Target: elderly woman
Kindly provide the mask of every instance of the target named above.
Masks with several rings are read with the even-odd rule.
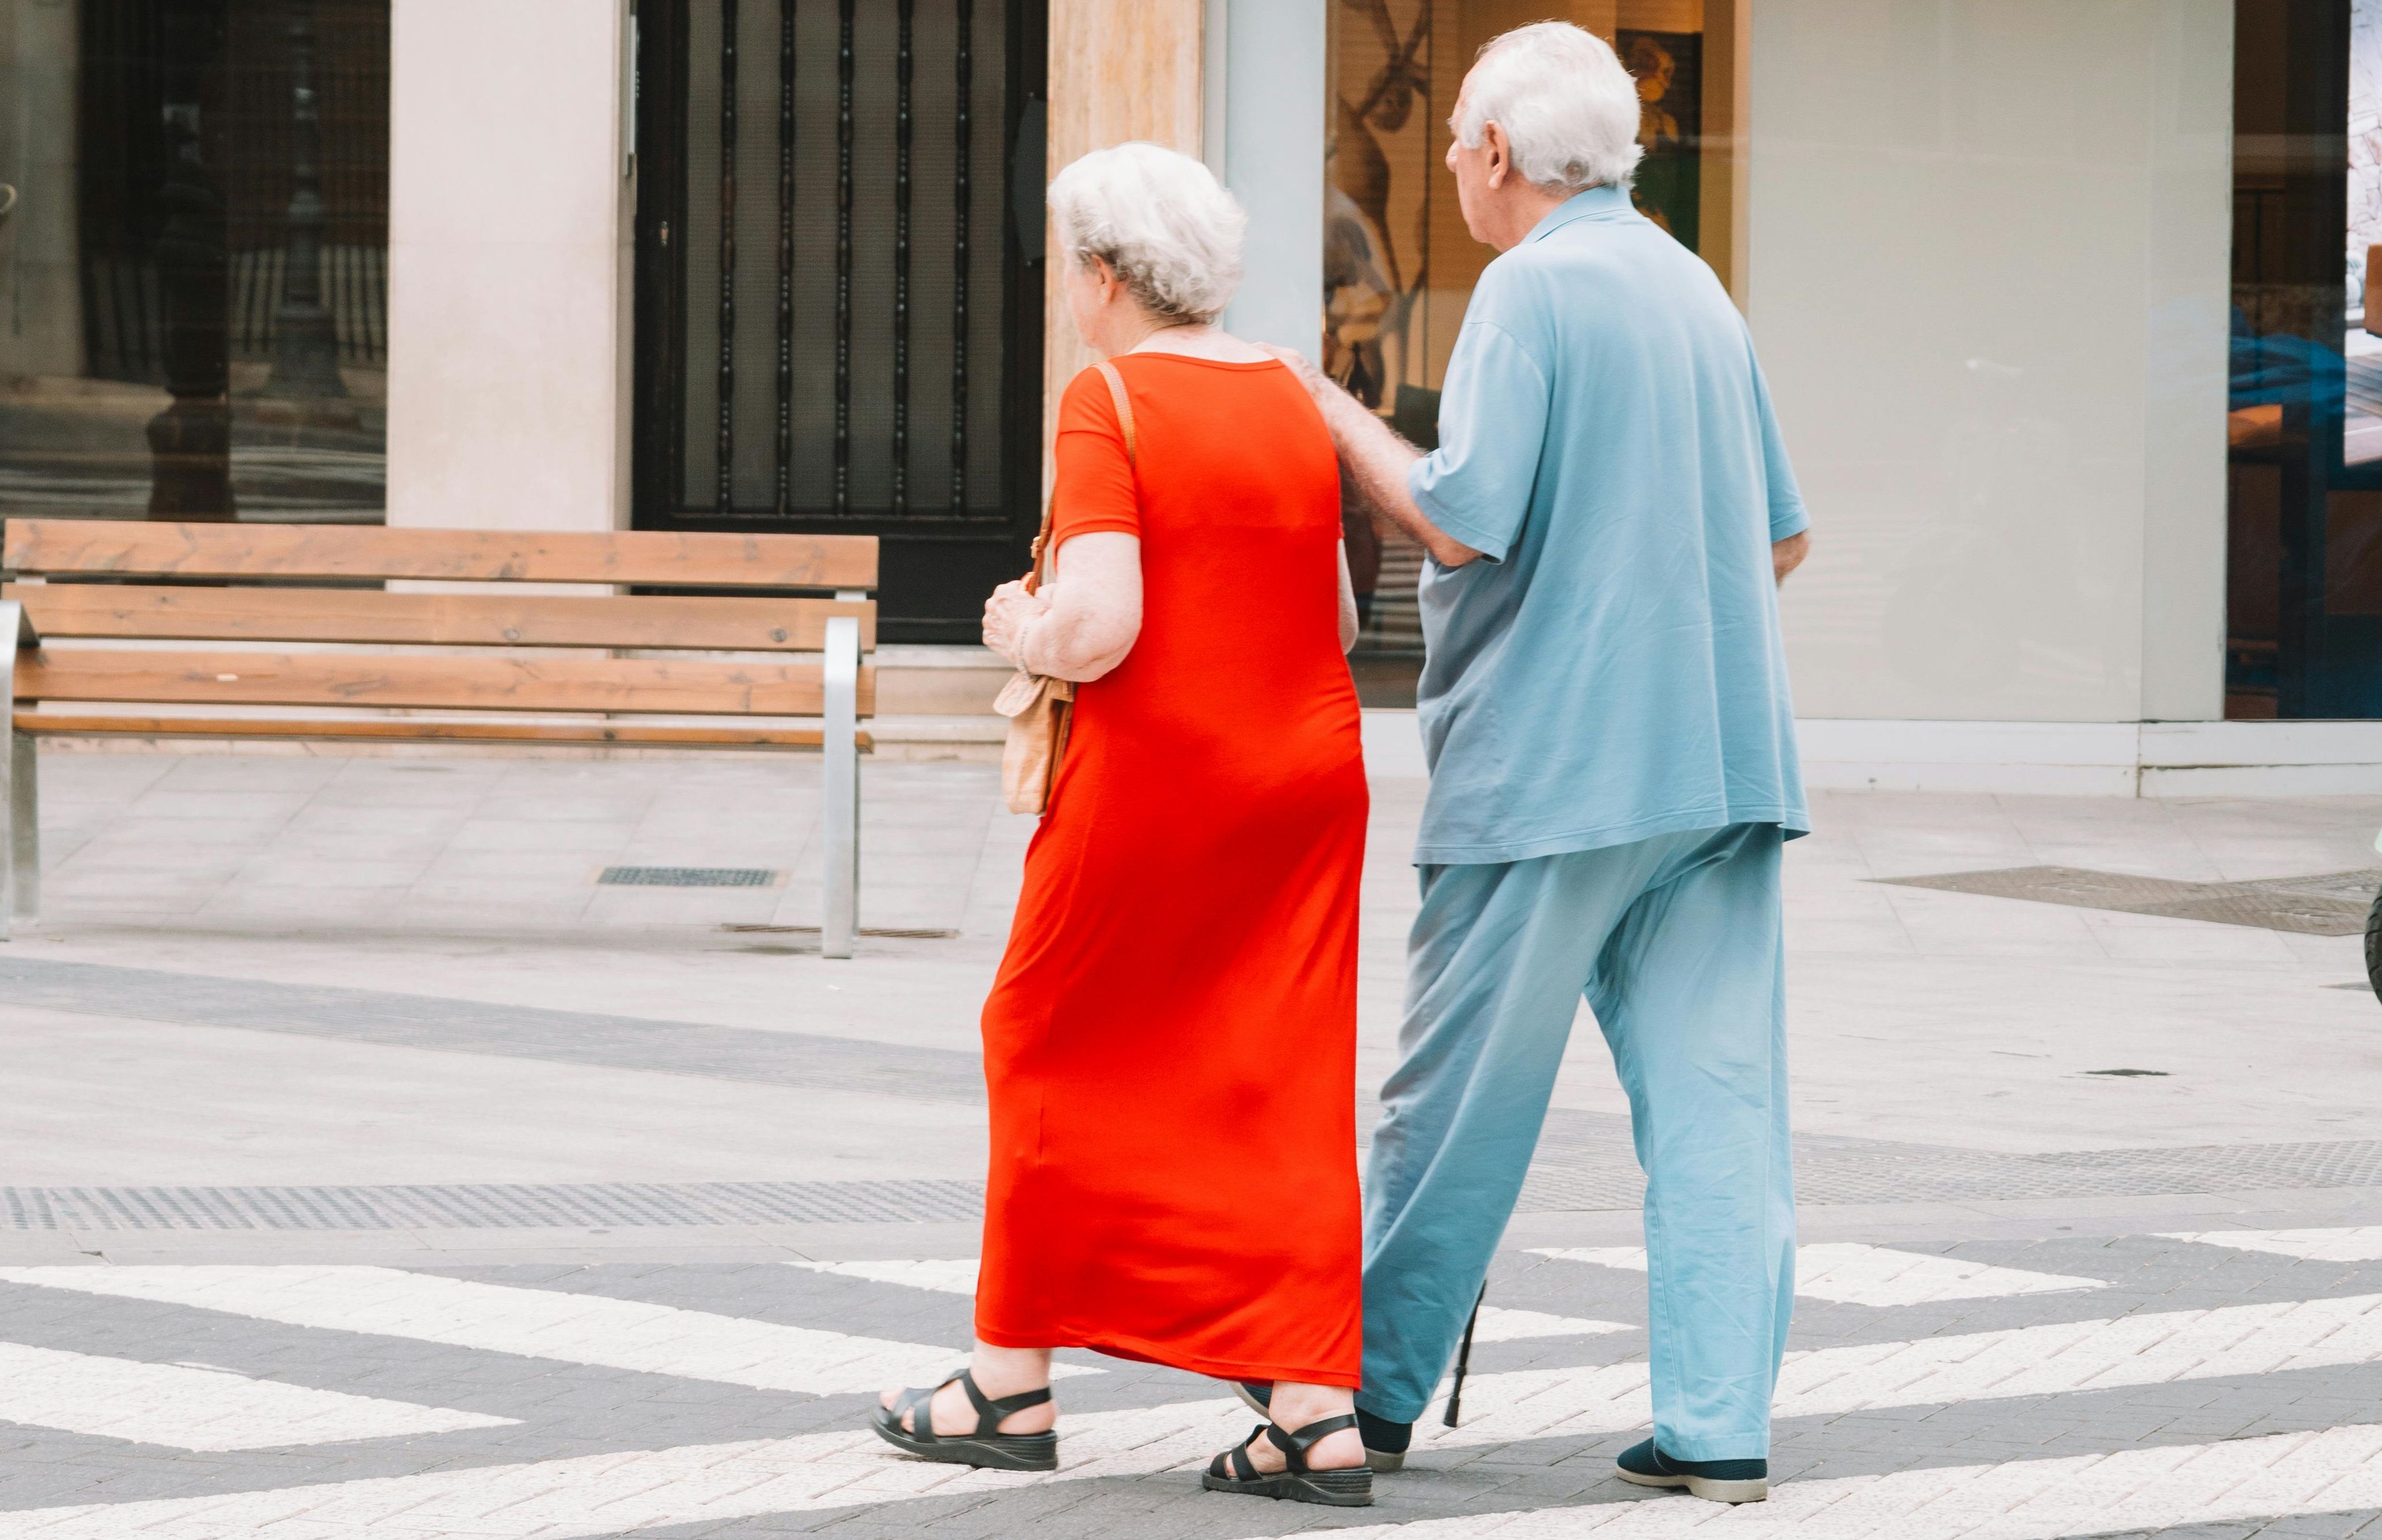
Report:
[[[1123,144],[1074,161],[1049,190],[1071,314],[1087,346],[1117,372],[1122,401],[1099,369],[1078,375],[1059,406],[1053,529],[1057,580],[1038,594],[1006,584],[987,604],[985,642],[1027,671],[1078,683],[1071,735],[1030,852],[1010,944],[983,1016],[992,1155],[972,1364],[939,1387],[887,1395],[874,1427],[898,1448],[927,1458],[1014,1470],[1056,1467],[1050,1349],[1077,1346],[1234,1381],[1272,1382],[1269,1423],[1212,1462],[1206,1487],[1347,1507],[1372,1501],[1351,1398],[1360,1369],[1360,1217],[1354,1156],[1354,1029],[1358,889],[1367,807],[1357,698],[1343,654],[1356,637],[1333,448],[1312,398],[1283,363],[1212,326],[1239,279],[1244,214],[1198,161],[1148,144]]]

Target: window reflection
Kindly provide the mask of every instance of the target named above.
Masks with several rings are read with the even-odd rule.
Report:
[[[1465,73],[1482,44],[1509,29],[1555,16],[1606,37],[1639,82],[1645,156],[1633,191],[1639,210],[1704,256],[1728,282],[1742,187],[1733,159],[1739,0],[1578,0],[1567,6],[1498,0],[1338,0],[1330,12],[1323,364],[1327,371],[1420,448],[1435,448],[1438,395],[1471,288],[1493,253],[1466,232],[1446,167],[1447,125]],[[1368,705],[1410,707],[1422,648],[1415,596],[1423,553],[1350,501],[1342,513],[1364,624],[1353,665]]]
[[[0,57],[13,110],[0,116],[0,175],[15,191],[0,237],[0,513],[178,519],[376,522],[385,505],[388,0],[0,0]]]

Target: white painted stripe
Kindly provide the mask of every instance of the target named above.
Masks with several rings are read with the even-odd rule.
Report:
[[[194,1365],[161,1364],[0,1342],[0,1421],[199,1451],[217,1452],[427,1435],[512,1424],[510,1419],[252,1379],[230,1371]]]
[[[1853,1243],[1822,1243],[1798,1249],[1796,1294],[1803,1297],[1878,1307],[1895,1307],[1946,1300],[2101,1288],[2107,1286],[2104,1280],[1996,1266],[1946,1257]],[[1645,1250],[1638,1248],[1559,1248],[1533,1250],[1533,1255],[1643,1272],[1647,1266]]]
[[[2382,1226],[2360,1226],[2356,1227],[2167,1233],[2163,1238],[2325,1262],[2382,1262]]]
[[[0,1512],[0,1540],[121,1540],[134,1534],[146,1540],[340,1540],[385,1533],[419,1540],[449,1534],[477,1540],[558,1540],[666,1526],[949,1496],[982,1495],[1041,1484],[1195,1467],[1247,1432],[1248,1412],[1230,1399],[1070,1417],[1062,1443],[1066,1468],[1045,1474],[984,1472],[900,1457],[866,1431],[631,1452],[224,1495]]]
[[[1463,1540],[1492,1534],[1499,1540],[1564,1540],[1590,1534],[1603,1540],[1665,1540],[1686,1534],[1779,1536],[1803,1540],[2035,1540],[2212,1522],[2237,1522],[2382,1507],[2382,1429],[2356,1426],[2211,1444],[2171,1446],[2069,1458],[1781,1484],[1766,1503],[1730,1508],[1679,1496],[1334,1530],[1334,1540]]]
[[[1789,1353],[1784,1362],[1774,1405],[1776,1417],[1834,1416],[1865,1409],[2037,1396],[2382,1361],[2382,1294],[2228,1307],[2198,1312],[2162,1312]],[[1590,1436],[1640,1427],[1651,1421],[1647,1362],[1640,1361],[1599,1367],[1476,1374],[1467,1380],[1463,1426],[1443,1430],[1431,1411],[1417,1424],[1418,1448],[1464,1447],[1536,1437]]]
[[[979,1263],[974,1259],[800,1262],[792,1264],[815,1272],[972,1297],[976,1289]],[[1490,1342],[1604,1334],[1635,1329],[1624,1324],[1484,1305],[1475,1332],[1475,1341]]]
[[[944,1260],[831,1261],[795,1261],[792,1265],[814,1272],[971,1297],[975,1295],[980,1264],[976,1259]]]
[[[576,1363],[820,1395],[854,1393],[935,1380],[965,1360],[963,1349],[891,1341],[585,1294],[495,1285],[372,1266],[333,1265],[156,1266],[0,1268],[0,1281],[192,1307],[301,1326],[387,1336]],[[1056,1374],[1099,1373],[1094,1369],[1060,1365]]]
[[[1637,1329],[1624,1324],[1588,1318],[1577,1318],[1482,1304],[1474,1335],[1477,1343],[1605,1334]]]

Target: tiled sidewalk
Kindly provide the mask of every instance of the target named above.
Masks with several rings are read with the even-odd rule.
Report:
[[[2370,867],[2382,800],[2198,804],[1831,795],[1787,859],[1804,1238],[1794,1351],[1781,1386],[1774,1502],[1733,1512],[1621,1485],[1609,1461],[1645,1422],[1644,1304],[1626,1122],[1591,1024],[1576,1032],[1529,1190],[1496,1266],[1461,1428],[1435,1432],[1372,1510],[1338,1514],[1197,1493],[1195,1470],[1249,1422],[1213,1385],[1166,1370],[1071,1353],[1066,1465],[1055,1477],[974,1474],[901,1460],[857,1430],[870,1386],[928,1375],[964,1349],[983,1124],[974,1077],[974,1013],[1002,942],[1030,822],[1002,813],[987,767],[890,762],[866,770],[863,923],[880,931],[848,963],[816,956],[814,767],[800,759],[580,761],[60,754],[44,758],[50,900],[43,926],[0,948],[0,1049],[13,1071],[0,1137],[0,1537],[917,1534],[1252,1537],[1349,1526],[1412,1540],[1759,1530],[1805,1540],[2382,1534],[2382,1007],[2359,988],[2358,942],[1877,884],[1871,879],[2044,864],[2216,881]],[[1396,1030],[1417,784],[1378,782],[1366,904],[1360,1081],[1378,1084]],[[761,889],[601,888],[611,864],[756,866],[781,875]]]

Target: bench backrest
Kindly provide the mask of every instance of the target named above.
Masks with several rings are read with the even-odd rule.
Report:
[[[854,619],[862,650],[875,647],[876,537],[651,532],[551,533],[10,519],[0,561],[13,574],[53,581],[6,584],[0,598],[19,600],[42,638],[669,651],[818,652],[831,618]],[[18,699],[706,714],[809,715],[821,709],[821,665],[678,659],[226,651],[48,647],[16,671]],[[507,591],[523,582],[778,591],[770,595],[559,595]],[[393,593],[365,585],[392,579],[485,585],[484,592]],[[873,670],[860,670],[859,712],[873,710]],[[797,596],[784,590],[828,590],[833,597]]]

